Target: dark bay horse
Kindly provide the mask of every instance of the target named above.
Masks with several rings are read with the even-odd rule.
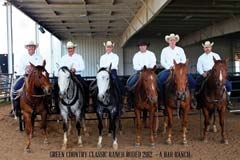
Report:
[[[27,136],[27,140],[26,144],[25,151],[29,152],[31,151],[30,146],[30,139],[33,134],[34,128],[34,121],[37,114],[41,114],[41,128],[43,129],[44,133],[44,143],[48,143],[47,140],[46,123],[47,115],[47,111],[46,96],[51,94],[52,88],[49,79],[49,75],[45,68],[46,63],[44,59],[42,66],[35,66],[31,63],[32,70],[30,74],[25,78],[25,84],[23,88],[23,91],[20,97],[20,102],[21,112],[23,116],[25,125],[25,129]]]
[[[114,150],[118,149],[118,144],[116,136],[116,120],[119,115],[120,111],[119,105],[121,98],[122,97],[118,97],[117,90],[115,85],[111,77],[111,64],[109,68],[100,68],[96,76],[97,86],[97,101],[96,112],[98,120],[99,137],[98,140],[97,146],[98,148],[102,148],[102,144],[103,120],[103,112],[108,113],[109,121],[110,121],[109,125],[109,129],[112,133],[113,141],[113,145],[112,145]]]
[[[199,100],[204,116],[205,120],[204,121],[204,128],[203,139],[206,143],[207,141],[207,135],[210,125],[210,120],[213,114],[217,113],[218,111],[219,117],[219,121],[221,128],[222,143],[228,144],[228,140],[225,133],[225,129],[224,126],[225,122],[224,120],[227,102],[226,99],[226,90],[225,86],[227,77],[227,61],[226,59],[222,60],[216,60],[213,56],[214,64],[214,65],[212,69],[209,73],[206,79],[206,81],[199,95]]]
[[[83,92],[81,89],[80,85],[81,85],[76,76],[66,67],[60,67],[58,71],[58,77],[59,97],[59,106],[61,115],[63,118],[63,125],[64,135],[62,149],[66,150],[67,146],[68,136],[68,131],[70,134],[71,124],[71,120],[74,116],[76,121],[76,126],[78,138],[78,143],[79,147],[82,147],[82,141],[80,129],[81,129],[81,122],[80,124],[81,119],[84,120],[83,114],[84,112],[84,103]],[[83,126],[86,131],[86,129],[85,124],[83,120]]]
[[[188,113],[190,109],[191,99],[190,92],[188,86],[188,81],[187,77],[188,69],[187,71],[188,59],[186,63],[179,63],[178,65],[174,59],[174,66],[170,71],[169,77],[167,79],[164,90],[165,95],[164,98],[164,102],[166,106],[165,109],[168,115],[168,122],[167,126],[168,134],[167,144],[172,144],[172,134],[173,116],[173,112],[176,108],[178,116],[182,117],[182,130],[183,144],[187,144],[187,140],[186,135],[187,129],[186,129]],[[166,125],[166,119],[164,118],[165,127]]]
[[[134,109],[137,120],[135,146],[140,146],[141,142],[140,130],[141,128],[141,111],[143,111],[147,110],[148,113],[149,111],[149,119],[150,139],[150,145],[154,147],[155,146],[154,133],[154,117],[155,113],[157,110],[157,103],[158,95],[157,88],[156,73],[155,75],[156,65],[155,67],[151,69],[144,66],[139,75],[139,77],[134,88],[132,90],[134,98]]]

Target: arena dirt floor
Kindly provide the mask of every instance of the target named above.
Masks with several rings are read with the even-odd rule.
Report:
[[[174,118],[173,137],[173,144],[169,145],[165,144],[166,136],[161,133],[162,129],[163,120],[162,116],[159,120],[161,125],[158,134],[156,141],[156,147],[152,148],[148,146],[148,129],[142,127],[142,146],[136,148],[132,145],[134,144],[135,132],[134,124],[132,119],[123,119],[123,133],[117,135],[119,144],[119,149],[115,152],[111,147],[111,137],[108,137],[105,129],[103,140],[103,148],[98,150],[96,146],[98,137],[97,121],[87,121],[89,136],[83,136],[83,147],[79,148],[77,145],[77,141],[75,132],[70,136],[68,148],[67,150],[61,150],[61,146],[63,139],[62,123],[55,121],[48,121],[48,126],[49,144],[47,145],[43,144],[43,138],[38,123],[36,123],[35,134],[31,142],[32,153],[24,153],[25,137],[25,132],[20,132],[18,128],[18,122],[9,116],[10,105],[1,103],[0,106],[0,149],[0,160],[43,160],[47,159],[56,160],[74,159],[100,160],[120,159],[127,160],[141,159],[146,160],[173,160],[177,159],[210,160],[240,160],[240,113],[226,113],[226,128],[229,139],[229,143],[228,145],[220,143],[221,136],[219,131],[216,133],[210,132],[208,144],[201,141],[200,130],[201,132],[200,118],[199,114],[191,115],[189,117],[188,130],[188,145],[185,146],[181,144],[181,135],[180,122],[176,117]]]

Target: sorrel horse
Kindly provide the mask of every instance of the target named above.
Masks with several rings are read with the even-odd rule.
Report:
[[[132,89],[134,100],[134,109],[137,120],[136,133],[135,146],[137,146],[137,147],[141,145],[141,138],[140,134],[141,124],[141,111],[143,111],[147,110],[148,113],[149,111],[149,119],[150,139],[150,144],[153,148],[155,146],[154,131],[154,117],[156,110],[157,112],[157,107],[158,95],[157,88],[156,73],[155,75],[156,66],[152,69],[145,66],[144,66],[139,75],[139,77],[134,88]]]
[[[224,120],[227,102],[226,99],[226,90],[225,86],[227,77],[227,61],[226,59],[222,60],[216,60],[213,56],[214,64],[214,65],[212,69],[209,73],[206,79],[206,81],[200,93],[198,99],[199,97],[198,103],[199,101],[203,112],[205,120],[204,121],[204,128],[203,139],[206,143],[207,141],[207,135],[210,125],[210,120],[213,114],[215,114],[217,111],[219,115],[219,121],[221,128],[222,143],[228,144],[228,140],[225,133],[225,129],[224,126],[225,122]]]
[[[70,133],[71,125],[71,120],[74,116],[76,121],[76,126],[78,138],[78,143],[79,147],[82,147],[82,141],[80,129],[81,129],[81,122],[80,124],[81,119],[84,120],[83,114],[84,104],[83,91],[82,91],[80,86],[80,82],[78,82],[77,78],[66,66],[59,68],[58,73],[58,77],[59,97],[59,106],[61,115],[63,118],[63,125],[64,135],[62,149],[66,150],[67,146],[68,136],[68,130]],[[86,129],[85,124],[83,120],[83,124],[85,131]]]
[[[52,88],[49,79],[49,75],[45,68],[46,63],[44,59],[42,66],[34,66],[34,65],[30,63],[32,70],[30,74],[25,78],[25,83],[23,89],[23,91],[20,97],[20,102],[21,112],[23,116],[25,125],[25,129],[27,136],[27,141],[25,149],[26,153],[31,151],[30,146],[30,139],[33,134],[34,128],[34,121],[37,114],[41,114],[41,128],[43,129],[44,133],[44,144],[48,143],[47,138],[47,134],[46,130],[47,126],[46,124],[47,116],[47,111],[46,96],[50,95],[52,90]]]
[[[188,59],[186,63],[179,63],[178,65],[174,59],[174,66],[170,71],[169,77],[167,79],[164,90],[165,95],[164,98],[165,109],[167,113],[168,117],[168,124],[166,125],[166,119],[164,116],[164,125],[168,127],[167,128],[168,132],[167,144],[172,144],[172,134],[173,116],[173,112],[175,108],[177,111],[178,116],[182,118],[182,123],[181,121],[182,128],[182,132],[183,144],[187,144],[186,132],[187,132],[186,126],[187,124],[188,113],[190,109],[191,99],[190,90],[189,92],[187,75],[188,69],[187,71]]]
[[[111,64],[109,68],[100,68],[96,76],[97,86],[98,91],[97,94],[97,103],[96,112],[98,120],[99,137],[98,140],[97,146],[98,148],[102,148],[102,140],[103,124],[102,119],[103,121],[103,114],[104,112],[108,113],[109,121],[110,121],[109,125],[109,129],[112,133],[113,140],[113,144],[112,145],[114,150],[118,149],[118,144],[116,136],[116,120],[119,115],[120,111],[119,105],[121,98],[117,96],[119,95],[117,93],[117,89],[111,77]]]

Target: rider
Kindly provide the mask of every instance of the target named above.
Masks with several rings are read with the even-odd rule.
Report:
[[[85,96],[84,98],[86,101],[86,97],[85,93],[87,92],[87,86],[85,80],[82,78],[81,73],[85,68],[85,64],[83,59],[81,55],[76,53],[75,50],[77,45],[72,42],[73,41],[68,41],[66,45],[67,50],[67,54],[63,56],[62,57],[60,61],[59,66],[60,67],[66,66],[70,71],[76,75],[77,79],[82,83],[78,83],[82,91],[84,96]],[[86,105],[86,102],[85,103]]]
[[[13,87],[12,96],[14,109],[16,110],[16,115],[19,115],[19,113],[18,113],[20,108],[19,104],[18,91],[23,86],[25,77],[31,72],[31,67],[30,63],[31,63],[36,66],[37,65],[41,65],[43,64],[43,60],[42,56],[38,53],[36,51],[38,44],[34,43],[34,41],[29,41],[25,46],[25,47],[27,50],[27,54],[22,55],[17,65],[16,76],[17,79]]]
[[[131,91],[133,87],[137,81],[139,76],[139,74],[142,68],[145,66],[148,68],[153,68],[156,64],[156,57],[154,53],[148,50],[150,43],[143,40],[140,40],[137,45],[139,49],[140,50],[136,53],[135,54],[133,58],[133,68],[135,71],[135,73],[131,76],[130,77],[127,82],[127,88],[130,94],[129,101],[127,102],[130,102],[131,95]],[[129,107],[131,107],[131,104],[129,104]]]
[[[186,63],[186,56],[184,51],[182,47],[176,46],[176,44],[180,39],[179,35],[177,34],[171,33],[170,35],[166,35],[165,37],[165,41],[170,45],[162,49],[160,61],[163,68],[164,66],[164,70],[160,72],[157,76],[158,87],[159,91],[159,98],[162,105],[160,105],[161,109],[165,109],[164,102],[163,104],[164,90],[164,84],[170,72],[170,70],[174,65],[173,59],[174,61],[175,59],[176,63]],[[191,89],[194,89],[196,84],[196,83],[191,74],[188,74],[188,82]]]
[[[201,85],[203,81],[207,76],[208,72],[211,70],[214,65],[214,63],[213,56],[216,60],[220,60],[221,59],[218,53],[212,52],[212,47],[214,44],[214,42],[207,41],[203,44],[202,44],[204,52],[201,56],[199,56],[197,63],[197,71],[199,74],[197,77],[197,78],[196,92],[197,96],[200,91]],[[232,92],[232,87],[231,83],[227,80],[226,83],[227,96],[228,104],[228,108],[231,109],[232,104],[230,100],[231,90]],[[197,108],[200,109],[200,107],[198,104]]]
[[[115,85],[117,89],[118,95],[119,98],[120,96],[120,101],[119,108],[122,109],[122,92],[121,90],[122,86],[119,78],[117,74],[119,59],[118,55],[112,52],[113,49],[115,44],[111,41],[106,41],[108,42],[104,43],[103,44],[105,48],[105,54],[101,55],[100,60],[100,68],[104,67],[105,68],[109,67],[111,63],[111,78],[112,78]]]

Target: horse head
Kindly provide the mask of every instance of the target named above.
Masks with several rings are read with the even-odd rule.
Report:
[[[96,77],[98,90],[98,100],[103,101],[104,101],[105,98],[106,100],[106,94],[105,94],[110,87],[110,79],[111,65],[107,68],[100,68],[97,73]]]
[[[216,60],[213,56],[214,65],[210,74],[212,81],[213,79],[212,83],[216,84],[212,86],[216,86],[218,88],[223,88],[225,85],[227,77],[227,61],[229,60],[225,59],[221,60]]]
[[[69,88],[70,87],[70,83],[72,75],[72,74],[68,68],[69,67],[64,66],[62,68],[61,66],[58,70],[58,78],[59,94],[60,98],[62,98],[66,96]]]
[[[157,103],[158,95],[157,88],[156,73],[155,75],[156,66],[155,66],[152,68],[147,68],[145,65],[141,71],[139,79],[137,83],[140,83],[139,88],[140,86],[139,91],[142,95],[144,93],[142,93],[143,91],[149,101],[154,104]]]
[[[174,64],[174,66],[172,70],[172,76],[176,92],[176,95],[178,99],[182,99],[183,97],[185,100],[188,85],[187,85],[188,83],[187,74],[188,70],[187,72],[188,61],[189,62],[187,59],[186,63],[181,63],[177,64],[175,60],[173,60]]]
[[[32,68],[30,73],[29,74],[27,79],[28,81],[29,86],[32,86],[32,89],[38,90],[39,88],[42,89],[43,93],[46,95],[50,95],[52,91],[51,82],[50,84],[49,78],[49,74],[45,68],[46,62],[45,60],[44,60],[42,65],[38,65],[36,66],[31,63],[30,64],[31,68]]]

